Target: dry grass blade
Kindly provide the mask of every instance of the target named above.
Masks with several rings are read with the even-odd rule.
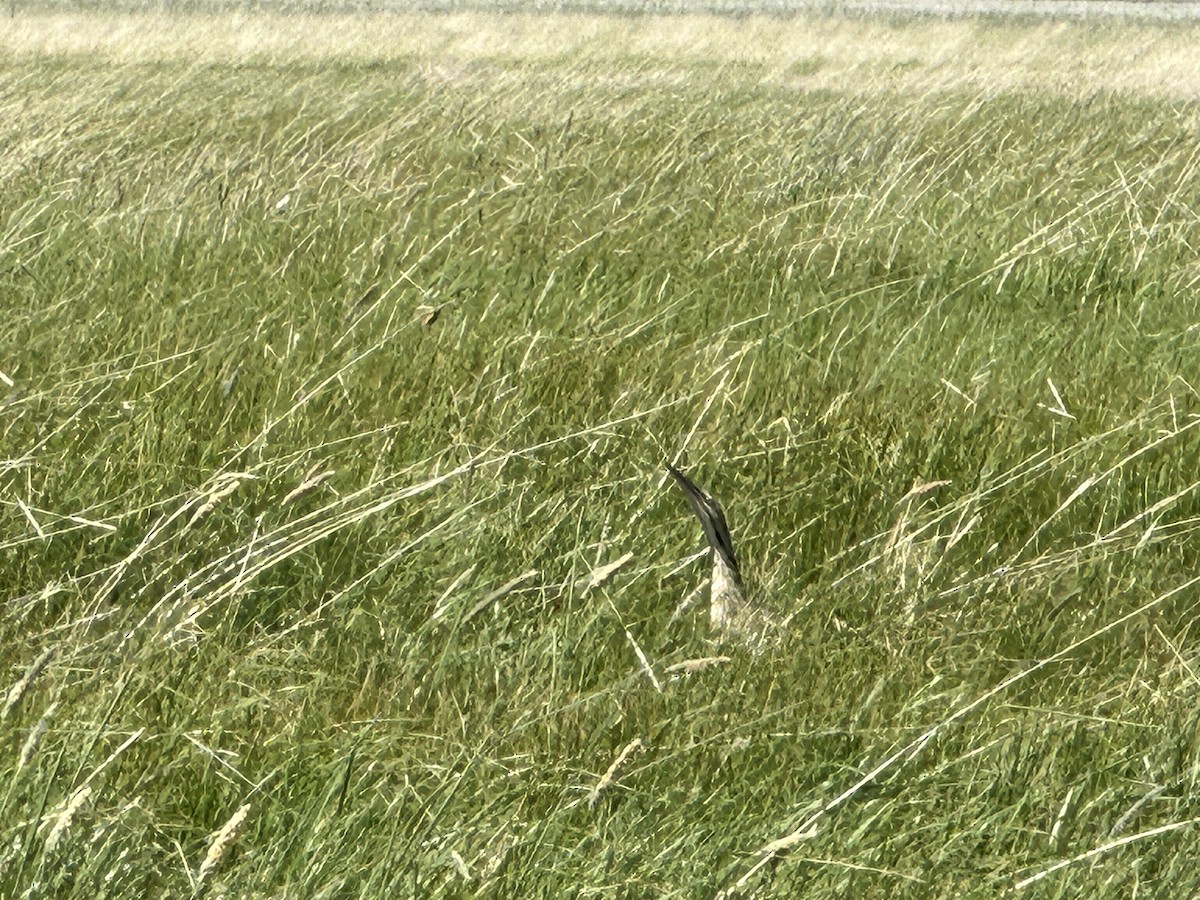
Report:
[[[33,529],[39,540],[45,540],[47,535],[45,531],[37,520],[28,506],[23,501],[18,498],[16,504],[21,512]]]
[[[450,608],[458,590],[474,573],[478,567],[478,563],[472,563],[455,577],[451,583],[434,604],[434,608],[430,616],[430,621],[435,622],[443,618]]]
[[[627,627],[624,631],[627,638],[632,647],[644,674],[658,693],[663,693],[662,685],[657,677],[652,666],[643,650]]]
[[[1200,824],[1200,817],[1168,824],[1116,839],[1077,855],[1017,881],[1014,885],[1014,890],[1021,890],[1061,870],[1078,863],[1093,859],[1122,846],[1167,833],[1189,828]]]

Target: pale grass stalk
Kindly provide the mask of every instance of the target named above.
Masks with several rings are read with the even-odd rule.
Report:
[[[84,782],[85,785],[89,784],[107,769],[125,750],[139,739],[145,733],[145,728],[139,728],[127,738],[97,767],[88,775]]]
[[[1106,480],[1111,476],[1145,454],[1170,441],[1176,439],[1195,428],[1200,427],[1200,417],[1191,420],[1177,430],[1170,431],[1128,453],[1101,473],[1086,478],[1058,508],[1042,523],[1032,533],[1014,557],[1018,557],[1028,549],[1050,523],[1090,488]],[[1125,423],[1094,438],[1088,443],[1093,443],[1101,438],[1106,438],[1125,429],[1129,423]],[[1139,520],[1140,516],[1136,516],[1111,531],[1111,536]],[[1045,462],[1056,461],[1060,458],[1066,459],[1061,453],[1049,458]]]
[[[968,395],[963,391],[947,379],[943,377],[939,379],[946,388],[956,394],[973,408],[976,406],[976,400]]]
[[[929,598],[929,602],[943,600],[1001,576],[1044,568],[1056,559],[1066,559],[1082,552],[1109,545],[1125,530],[1168,507],[1200,486],[1200,481],[1160,500],[1092,541],[1061,554],[1020,562],[1021,556],[1055,516],[1038,525],[1037,532],[1003,563],[980,575],[941,590]],[[1082,448],[1108,440],[1129,429],[1137,420],[1129,420],[1087,440],[1051,454],[1035,454],[1010,469],[983,490],[964,498],[964,502],[977,504],[1024,479],[1032,479],[1070,461]],[[1195,418],[1130,452],[1092,480],[1094,486],[1147,452],[1200,426],[1200,418]],[[881,551],[835,579],[831,587],[836,587],[879,561],[883,555]],[[881,535],[873,535],[853,548],[865,546],[879,539]]]
[[[1023,460],[992,479],[986,488],[960,499],[959,503],[970,503],[979,506],[990,498],[1001,495],[1005,489],[1054,470],[1057,466],[1067,464],[1086,448],[1109,440],[1130,430],[1139,420],[1135,419],[1120,423],[1097,435],[1053,453],[1040,451]],[[929,598],[931,602],[945,598],[992,579],[998,574],[1016,572],[1021,557],[1055,516],[1051,517],[1037,527],[1034,534],[1004,563],[982,575],[938,592]],[[1093,480],[1098,484],[1148,452],[1200,426],[1200,417],[1196,417],[1128,453]],[[884,559],[885,551],[881,550],[831,581],[830,587],[835,588]],[[1154,512],[1147,509],[1122,523],[1111,531],[1079,549],[1099,547],[1107,543],[1119,533]],[[954,512],[955,508],[951,505],[911,533],[914,537],[937,525],[942,518]],[[1157,512],[1200,485],[1197,483],[1155,504],[1151,509]],[[887,538],[889,532],[871,536],[843,551],[842,555]],[[1019,564],[1027,569],[1032,563]]]
[[[93,602],[93,607],[98,608],[110,595],[124,576],[129,567],[147,551],[165,530],[191,508],[195,500],[191,498],[169,514],[158,519],[143,536],[138,545],[117,564],[112,569],[111,573],[99,590]]]
[[[167,502],[180,502],[179,506],[168,515],[159,518],[145,535],[137,547],[128,556],[115,566],[96,596],[97,605],[111,593],[131,564],[148,551],[169,526],[195,507],[200,498],[179,493]],[[295,458],[358,439],[390,431],[392,426],[382,427],[298,450],[293,454]],[[126,641],[167,605],[172,595],[182,588],[177,585],[155,604],[152,608],[125,637]],[[126,512],[122,516],[135,516],[156,505],[137,507]],[[206,571],[214,570],[227,561],[226,556],[204,566]],[[252,468],[248,474],[253,475],[254,471],[264,467],[265,463]],[[161,360],[167,363],[181,355]],[[350,496],[356,496],[368,489],[364,489]],[[327,510],[320,510],[317,516]],[[222,476],[218,473],[214,480]]]
[[[435,603],[430,618],[430,622],[436,622],[444,616],[456,591],[475,571],[478,564],[473,563],[457,575]]]
[[[1014,890],[1020,890],[1054,873],[1077,863],[1097,857],[1124,845],[1166,833],[1191,827],[1200,823],[1200,816],[1192,819],[1175,822],[1117,839],[1055,864],[1015,883]]]
[[[1031,534],[1022,547],[1020,552],[1023,554],[1027,548],[1031,546],[1044,530],[1067,509],[1089,490],[1106,477],[1108,473],[1098,476],[1094,475],[1086,477],[1072,492]]]
[[[1051,829],[1050,836],[1051,843],[1057,841],[1063,825],[1066,821],[1068,813],[1072,808],[1072,804],[1078,787],[1073,785],[1068,789],[1060,807],[1054,823]]]
[[[41,525],[37,520],[28,506],[18,497],[16,502],[19,509],[34,530],[39,540],[45,540],[47,536]]]
[[[898,506],[925,494],[934,489],[952,484],[951,480],[935,480],[922,483],[919,479],[914,481],[913,487],[893,505]]]
[[[625,628],[625,633],[638,659],[643,671],[657,692],[661,694],[663,690],[662,686],[653,669],[646,655],[628,628]]]
[[[93,408],[104,392],[103,387],[95,394],[82,400],[77,409],[69,416],[65,418],[55,427],[49,430],[31,447],[25,453],[25,459],[34,459],[55,439],[74,426],[85,412]]]
[[[725,357],[722,363],[714,369],[709,381],[714,380],[720,374],[720,380],[716,387],[708,391],[703,407],[696,417],[689,431],[682,440],[680,450],[686,449],[692,442],[715,402],[720,398],[725,398],[729,395],[727,387],[731,377],[739,371],[741,362],[753,347],[748,346]],[[660,477],[659,488],[665,486],[669,474],[665,474]],[[729,371],[736,362],[737,366],[733,372]],[[717,349],[724,350],[723,344]]]
[[[1069,412],[1058,390],[1051,379],[1047,377],[1046,381],[1054,400],[1054,405],[1039,403],[1038,406],[1057,416],[1071,420],[1076,420],[1076,416]]]
[[[218,766],[230,772],[244,784],[250,787],[254,786],[254,782],[235,767],[226,757],[237,759],[237,754],[231,751],[218,751],[208,746],[201,741],[192,733],[184,733],[183,737],[188,741],[201,753],[210,759]]]
[[[669,620],[669,624],[673,624],[677,621],[693,606],[703,597],[705,590],[709,584],[708,578],[698,584],[693,590],[683,597],[677,605]],[[699,554],[689,558],[688,562],[700,556],[706,555],[707,551],[705,553]]]
[[[62,517],[79,525],[91,527],[110,533],[116,533],[119,529],[112,524],[98,521],[74,514],[67,514]]]

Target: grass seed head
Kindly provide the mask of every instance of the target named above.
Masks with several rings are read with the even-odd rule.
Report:
[[[242,805],[216,834],[200,867],[197,876],[197,886],[202,887],[218,868],[227,852],[231,850],[240,835],[250,811],[250,803]]]
[[[46,841],[46,851],[49,855],[54,853],[81,810],[94,794],[90,785],[85,784],[74,792],[64,805],[57,817]]]
[[[19,774],[32,760],[48,727],[50,721],[57,709],[57,700],[49,706],[29,734],[22,746],[15,771]]]
[[[30,667],[26,673],[8,692],[3,709],[0,713],[0,722],[7,720],[10,714],[15,711],[34,682],[47,667],[54,657],[56,652],[56,647],[50,647],[43,651]]]
[[[624,747],[590,793],[588,798],[589,804],[594,804],[604,790],[613,783],[618,776],[621,768],[630,756],[644,748],[644,742],[639,738],[635,738]]]

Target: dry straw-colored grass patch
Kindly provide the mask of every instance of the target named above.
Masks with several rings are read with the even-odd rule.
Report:
[[[1197,25],[1183,24],[918,19],[893,21],[813,15],[784,19],[752,15],[736,19],[707,15],[623,17],[580,14],[397,13],[372,15],[207,13],[162,15],[91,13],[30,13],[0,19],[0,49],[18,60],[58,54],[84,55],[118,64],[189,61],[200,64],[427,61],[430,78],[463,82],[479,76],[479,63],[606,64],[609,78],[631,78],[641,83],[692,67],[744,67],[758,83],[808,90],[838,90],[870,95],[883,91],[922,92],[971,89],[993,95],[1030,89],[1077,94],[1113,91],[1182,98],[1200,96],[1200,64],[1194,51]]]

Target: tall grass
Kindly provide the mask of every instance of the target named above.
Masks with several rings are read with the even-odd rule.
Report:
[[[200,59],[113,17],[102,30],[57,18],[9,23],[0,102],[0,523],[2,712],[0,896],[709,896],[721,891],[786,896],[1188,895],[1195,877],[1197,502],[1197,104],[1182,91],[1063,85],[1028,70],[990,83],[944,48],[971,42],[972,24],[894,33],[942,60],[934,74],[816,82],[767,60],[613,49],[626,23],[545,19],[604,39],[591,53],[487,52],[511,20],[474,19],[482,50],[325,44],[324,54],[285,49],[291,21],[251,20],[261,42]],[[676,458],[726,506],[753,597],[784,624],[761,652],[710,641],[704,630],[702,537],[660,463]],[[1094,47],[1080,30],[1007,26],[1072,64]],[[244,26],[208,19],[212,44],[228,47]],[[822,21],[848,42],[885,26]],[[45,44],[17,44],[41,20]]]

